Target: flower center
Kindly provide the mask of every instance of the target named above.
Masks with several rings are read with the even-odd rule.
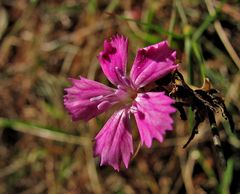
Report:
[[[116,95],[119,97],[120,103],[122,106],[126,106],[127,104],[127,106],[131,105],[134,100],[137,96],[137,91],[129,86],[128,87],[122,86],[118,86],[118,90],[116,91]]]
[[[128,94],[132,101],[133,100],[137,97],[137,91],[136,91],[131,88],[128,90]]]

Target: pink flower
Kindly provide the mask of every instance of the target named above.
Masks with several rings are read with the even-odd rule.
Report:
[[[127,169],[129,162],[133,152],[133,147],[130,123],[130,117],[131,113],[134,115],[140,135],[141,143],[150,148],[153,138],[157,139],[159,142],[163,142],[163,136],[167,130],[172,130],[173,119],[170,114],[176,111],[171,105],[174,101],[162,92],[142,92],[141,88],[152,82],[163,77],[177,68],[175,63],[176,57],[176,52],[171,50],[168,45],[167,40],[138,50],[137,55],[135,59],[129,76],[127,76],[126,71],[128,52],[128,40],[124,36],[116,35],[109,41],[104,41],[104,50],[98,56],[101,67],[108,80],[117,87],[117,89],[111,88],[98,82],[81,77],[78,79],[71,79],[73,85],[65,90],[67,94],[64,97],[64,104],[66,108],[71,115],[73,120],[82,120],[87,121],[108,110],[113,108],[117,109],[95,138],[95,146],[94,151],[96,156],[100,156],[101,161],[100,165],[107,164],[111,165],[114,169],[119,170],[122,161]]]

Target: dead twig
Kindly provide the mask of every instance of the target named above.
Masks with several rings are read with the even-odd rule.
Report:
[[[216,123],[215,117],[213,112],[209,109],[208,110],[208,116],[211,128],[212,136],[213,134],[213,144],[214,146],[217,159],[216,162],[217,162],[217,166],[218,172],[220,179],[222,179],[223,175],[224,170],[225,172],[226,166],[226,159],[225,159],[222,147],[220,138],[218,129]]]

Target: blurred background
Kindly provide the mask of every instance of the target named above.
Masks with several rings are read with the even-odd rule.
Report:
[[[55,194],[63,194],[114,193],[119,194],[150,193],[172,194],[183,193],[191,194],[240,193],[240,182],[237,176],[240,172],[240,141],[237,136],[240,123],[240,77],[239,73],[240,65],[240,0],[223,1],[207,0],[147,0],[131,0],[127,1],[113,0],[0,0],[0,162],[0,194],[38,194],[42,193]],[[180,64],[180,71],[184,76],[187,83],[201,87],[204,76],[209,77],[214,87],[221,92],[227,106],[235,121],[237,133],[232,135],[228,122],[223,119],[220,113],[216,115],[217,122],[227,164],[226,170],[217,167],[217,160],[212,141],[212,136],[208,121],[203,123],[199,126],[199,133],[186,149],[181,148],[189,137],[194,120],[193,113],[189,110],[188,121],[181,121],[179,113],[175,113],[175,130],[167,133],[165,141],[161,144],[155,141],[151,149],[142,147],[127,169],[123,168],[118,172],[107,166],[100,167],[98,158],[93,158],[93,138],[103,125],[109,116],[105,114],[87,123],[81,121],[73,123],[63,107],[64,88],[69,86],[68,77],[76,78],[80,75],[109,84],[101,70],[96,57],[103,48],[103,41],[116,33],[126,35],[129,39],[129,68],[132,63],[137,49],[167,39],[172,47],[178,52],[178,60]],[[134,128],[135,150],[139,142],[139,136]],[[219,174],[223,174],[222,180]]]

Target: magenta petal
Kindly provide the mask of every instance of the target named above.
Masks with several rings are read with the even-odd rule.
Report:
[[[73,85],[70,87],[65,89],[66,93],[67,93],[64,97],[64,105],[68,111],[71,115],[73,120],[84,120],[86,121],[98,115],[107,110],[110,106],[118,101],[117,97],[114,92],[115,92],[115,90],[102,84],[98,82],[81,77],[79,78],[81,79],[71,79]]]
[[[120,165],[122,161],[127,169],[129,164],[130,158],[133,153],[133,149],[132,136],[130,132],[130,126],[129,115],[125,109],[123,109],[115,113],[112,116],[107,122],[95,138],[96,141],[95,146],[95,154],[96,156],[100,156],[101,160],[101,161],[100,165],[107,164],[112,166],[115,170],[119,171]]]
[[[98,58],[103,71],[106,76],[113,84],[117,85],[122,82],[120,76],[125,76],[126,74],[126,69],[128,53],[128,41],[126,37],[119,35],[115,35],[110,41],[106,40],[105,39],[104,46],[104,50],[99,53]]]
[[[173,120],[171,117],[171,113],[175,112],[175,108],[174,108],[170,105],[174,102],[170,97],[166,96],[163,92],[151,92],[143,94],[138,94],[137,98],[135,100],[134,106],[137,108],[134,114],[140,135],[141,140],[142,144],[145,144],[149,148],[152,144],[152,139],[154,138],[161,142],[163,141],[163,135],[165,134],[166,130],[172,130],[172,126]]]
[[[176,57],[176,52],[170,49],[166,40],[159,43],[145,48],[139,49],[135,59],[130,73],[130,77],[134,85],[138,88],[142,87],[149,83],[161,78],[177,68],[178,67],[175,63]]]

